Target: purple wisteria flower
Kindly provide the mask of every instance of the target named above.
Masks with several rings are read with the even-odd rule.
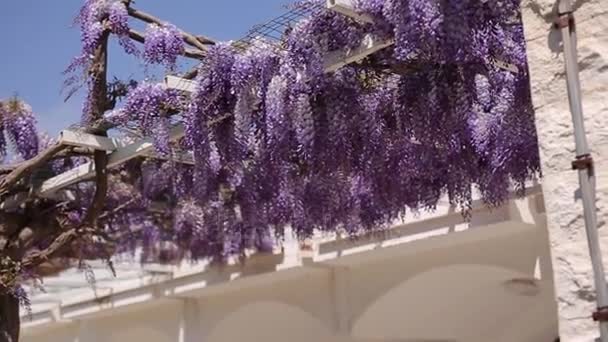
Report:
[[[2,139],[0,137],[0,147],[2,151],[0,155],[6,156],[6,141],[8,140],[19,156],[26,160],[32,158],[38,154],[39,148],[39,138],[37,129],[35,116],[30,106],[17,98],[12,98],[4,102],[0,102],[0,124],[3,129]]]
[[[175,145],[192,154],[193,166],[172,162],[145,162],[137,169],[142,178],[129,190],[140,194],[131,214],[115,218],[113,224],[139,228],[143,240],[124,238],[123,251],[142,245],[146,261],[163,254],[163,261],[179,256],[222,259],[250,250],[270,251],[289,226],[301,240],[319,232],[345,232],[350,235],[386,228],[410,211],[433,210],[443,195],[469,215],[475,187],[489,206],[503,203],[512,189],[523,190],[526,181],[539,176],[540,166],[523,33],[517,1],[357,0],[357,11],[373,17],[374,23],[361,23],[332,11],[319,10],[292,25],[277,44],[261,38],[251,40],[245,50],[239,44],[221,43],[209,48],[188,99],[158,84],[144,82],[130,92],[121,108],[106,115],[114,124],[134,126],[154,137],[157,150],[166,156]],[[174,25],[148,26],[143,61],[173,67],[184,48],[183,36]],[[88,0],[81,16],[87,21],[83,50],[90,51],[98,44],[100,15],[109,15],[113,33],[128,32],[123,8],[115,3]],[[328,54],[352,51],[368,36],[392,40],[394,44],[356,63],[326,73]],[[169,142],[169,129],[174,121],[185,125],[185,137],[174,145]],[[170,209],[161,215],[145,213],[145,208],[155,201],[166,203]],[[111,203],[120,202],[129,192],[117,188]],[[497,65],[496,60],[516,66],[518,73]],[[167,108],[175,108],[180,114],[169,119]]]
[[[170,69],[174,69],[176,65],[177,57],[183,54],[185,47],[181,32],[176,26],[167,23],[161,26],[154,24],[149,24],[145,32],[144,55],[144,59],[147,63],[154,64],[161,64],[166,66]]]

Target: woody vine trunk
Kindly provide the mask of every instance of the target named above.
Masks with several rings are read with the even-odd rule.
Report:
[[[17,342],[19,339],[20,322],[19,311],[19,300],[10,294],[0,294],[0,342]]]
[[[19,251],[12,259],[19,260],[22,267],[29,269],[34,269],[42,263],[55,257],[69,248],[70,244],[79,238],[83,238],[97,231],[97,219],[104,205],[108,187],[107,167],[108,157],[105,151],[95,151],[94,158],[96,175],[95,180],[96,188],[92,203],[90,204],[83,222],[79,226],[69,227],[62,227],[60,234],[55,237],[49,247],[41,251],[32,252],[28,254],[26,250],[30,244],[15,245]],[[88,71],[92,85],[89,111],[85,116],[92,123],[99,122],[105,111],[112,108],[107,95],[107,47],[109,34],[107,30],[102,34],[100,46],[96,49],[92,63]],[[20,329],[19,300],[7,290],[0,287],[0,342],[18,342]],[[45,232],[39,230],[27,229],[21,225],[17,231],[22,232],[31,231],[30,235],[34,237]],[[102,129],[90,129],[94,134],[106,135],[106,131]],[[8,251],[0,245],[0,250],[5,255]],[[40,208],[31,208],[33,211],[40,210]],[[33,159],[27,165],[35,163]],[[52,153],[60,150],[52,149]],[[12,173],[17,173],[21,170],[16,170]],[[19,181],[15,180],[12,186]],[[21,178],[24,172],[20,172]],[[23,235],[19,233],[19,238]]]

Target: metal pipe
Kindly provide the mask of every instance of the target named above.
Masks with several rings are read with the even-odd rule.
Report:
[[[581,98],[576,39],[576,29],[574,23],[573,9],[569,0],[558,0],[558,16],[557,27],[561,30],[562,36],[564,58],[565,58],[568,95],[573,124],[576,147],[576,159],[573,163],[573,168],[578,169],[580,188],[582,197],[586,232],[594,275],[595,291],[596,289],[598,310],[594,315],[594,319],[599,320],[600,336],[599,342],[608,342],[608,321],[605,316],[608,311],[608,288],[606,284],[601,251],[599,242],[596,218],[595,187],[595,178],[593,170],[593,161],[591,157],[586,137]]]

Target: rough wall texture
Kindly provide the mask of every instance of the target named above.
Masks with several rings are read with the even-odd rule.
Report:
[[[563,341],[591,341],[600,334],[590,316],[595,307],[595,298],[591,264],[589,259],[581,203],[578,193],[578,174],[570,169],[570,164],[575,155],[573,131],[567,95],[563,56],[561,52],[561,35],[552,28],[555,0],[523,0],[522,3],[530,66],[533,100],[536,110],[536,118],[539,135],[544,176],[543,185],[555,275],[555,279],[560,318],[560,333]],[[596,161],[598,218],[604,262],[608,270],[608,158],[608,0],[573,0],[577,25],[579,61],[585,122],[589,143]]]

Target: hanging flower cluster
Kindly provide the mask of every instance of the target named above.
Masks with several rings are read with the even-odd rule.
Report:
[[[525,49],[523,45],[523,35],[522,26],[519,20],[519,0],[487,1],[476,1],[472,0],[456,1],[395,0],[356,0],[356,5],[361,12],[369,14],[374,18],[376,29],[380,30],[388,28],[392,29],[396,43],[395,56],[400,61],[421,61],[435,63],[475,63],[488,64],[493,57],[520,66],[525,65]]]
[[[125,3],[119,0],[86,0],[80,10],[75,20],[75,24],[78,24],[80,28],[82,47],[81,53],[72,62],[64,73],[71,73],[87,67],[91,61],[96,50],[100,45],[104,31],[107,30],[119,37],[119,41],[127,53],[137,55],[137,49],[129,38],[128,12]]]
[[[12,146],[20,157],[24,159],[29,159],[34,157],[39,151],[39,142],[35,116],[30,106],[17,98],[12,98],[5,101],[0,101],[0,155],[3,159],[7,153],[7,139],[12,145]]]
[[[184,106],[178,94],[160,85],[144,82],[130,92],[123,108],[107,116],[118,123],[136,125],[146,134],[154,137],[157,149],[163,154],[169,153],[168,108],[185,109],[175,120],[185,124],[185,136],[178,145],[193,155],[194,165],[148,162],[135,168],[142,176],[137,182],[111,192],[107,206],[118,205],[134,193],[139,193],[128,214],[113,219],[110,229],[137,230],[122,241],[121,251],[144,246],[144,259],[227,257],[248,249],[269,250],[288,225],[301,239],[320,232],[346,232],[350,234],[385,228],[409,211],[433,209],[444,194],[467,214],[476,188],[489,206],[504,203],[512,187],[523,192],[525,182],[539,175],[539,159],[520,14],[516,0],[496,1],[357,0],[358,10],[374,19],[374,23],[363,24],[331,11],[319,11],[294,25],[278,45],[256,38],[244,52],[231,44],[218,44],[210,48],[199,70],[189,102]],[[183,40],[174,26],[149,26],[143,58],[148,62],[174,66],[177,55],[183,52]],[[327,73],[328,55],[357,48],[369,35],[395,43],[362,61]],[[147,210],[154,201],[165,203],[167,211],[152,214]],[[516,67],[507,70],[496,61]]]
[[[155,83],[144,81],[130,91],[122,108],[113,111],[105,115],[107,119],[116,124],[126,124],[130,122],[135,122],[144,134],[154,137],[157,149],[160,153],[167,154],[169,151],[169,119],[168,112],[180,108],[181,104],[179,95],[177,91],[168,89],[164,84]]]
[[[84,70],[88,70],[96,51],[102,43],[105,34],[113,34],[117,36],[120,44],[126,53],[137,56],[139,53],[129,35],[128,11],[125,3],[120,0],[85,0],[75,20],[75,24],[79,25],[80,29],[82,48],[80,54],[75,57],[64,72],[69,77],[64,81],[64,86],[73,88],[69,92],[73,92],[81,86],[81,81],[83,78],[79,73]],[[89,78],[86,83],[89,93],[83,106],[83,122],[87,122],[92,99],[92,80]]]
[[[199,73],[189,109],[184,116],[187,146],[194,151],[193,190],[186,211],[199,213],[191,217],[181,212],[175,240],[200,241],[190,245],[191,253],[198,256],[221,255],[264,244],[259,242],[281,233],[283,227],[290,225],[300,237],[308,237],[316,231],[344,231],[355,234],[365,230],[381,229],[411,210],[432,209],[444,193],[467,213],[472,201],[472,190],[476,187],[489,205],[498,205],[505,200],[513,186],[523,191],[525,182],[539,175],[539,161],[523,39],[517,8],[508,1],[501,5],[479,2],[449,1],[440,6],[438,2],[397,0],[375,1],[360,1],[359,6],[378,21],[373,25],[362,25],[330,12],[321,12],[296,24],[284,40],[284,50],[272,49],[262,40],[256,41],[244,54],[225,44],[213,47]],[[325,58],[331,51],[350,49],[359,45],[366,32],[395,40],[395,47],[378,53],[361,65],[346,66],[333,73],[325,73]],[[496,59],[517,66],[518,72],[506,70],[496,65]],[[374,66],[390,67],[399,72],[377,71]]]
[[[174,69],[176,65],[177,57],[183,54],[185,47],[182,35],[178,28],[171,24],[166,23],[162,26],[155,24],[148,25],[145,36],[146,36],[144,46],[144,59],[147,63],[156,64],[162,64],[166,66],[170,69]]]

